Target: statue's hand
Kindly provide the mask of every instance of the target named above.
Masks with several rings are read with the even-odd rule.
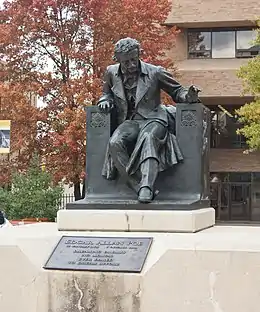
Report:
[[[98,104],[98,106],[99,110],[103,113],[107,114],[112,110],[113,106],[110,102],[106,101],[104,101]]]
[[[190,86],[188,91],[186,95],[186,101],[189,103],[198,103],[199,101],[198,95],[201,90],[195,86],[193,85],[191,86]]]

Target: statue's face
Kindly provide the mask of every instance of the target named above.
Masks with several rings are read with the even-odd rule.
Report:
[[[120,54],[117,56],[121,66],[122,71],[125,72],[132,74],[138,71],[139,61],[139,53],[138,49],[134,49],[128,53],[124,53]]]

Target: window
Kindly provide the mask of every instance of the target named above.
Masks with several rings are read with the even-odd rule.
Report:
[[[188,50],[189,58],[248,58],[253,57],[260,54],[260,46],[253,43],[254,39],[256,38],[256,34],[255,30],[249,29],[234,29],[224,30],[220,29],[216,30],[188,30]]]
[[[242,125],[238,120],[235,114],[235,108],[227,107],[226,108],[220,105],[216,109],[211,111],[211,148],[223,148],[234,149],[238,148],[239,149],[247,147],[246,138],[242,135],[237,133],[237,131]]]
[[[193,32],[193,31],[188,33],[188,37],[189,55],[192,58],[210,58],[211,56],[211,33],[209,32]]]
[[[220,32],[212,32],[212,58],[234,58],[235,56],[235,32],[233,31],[222,31]]]
[[[245,30],[243,31],[237,31],[236,34],[236,40],[237,44],[236,49],[236,57],[239,58],[243,58],[252,57],[258,55],[260,50],[260,46],[253,43],[256,37],[256,32],[251,30]]]
[[[229,181],[232,182],[251,182],[251,172],[230,172],[229,175]]]
[[[260,183],[260,172],[254,172],[253,175],[253,181],[256,183]]]

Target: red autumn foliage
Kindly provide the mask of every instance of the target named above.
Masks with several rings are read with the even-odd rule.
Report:
[[[16,83],[15,85],[3,83],[0,83],[0,120],[11,120],[11,141],[10,154],[4,154],[0,155],[0,185],[9,185],[12,171],[15,169],[19,171],[26,171],[32,156],[39,148],[36,135],[37,120],[41,119],[39,110],[35,106],[31,105],[31,95],[29,90],[25,90],[25,85]]]
[[[146,61],[163,65],[174,70],[173,62],[166,58],[165,51],[173,45],[177,31],[173,28],[162,26],[171,8],[170,0],[49,0],[14,0],[5,2],[0,18],[3,22],[0,26],[0,42],[4,48],[2,56],[6,64],[7,69],[5,73],[9,80],[22,84],[33,85],[34,91],[42,97],[45,106],[41,111],[38,127],[38,144],[39,150],[46,163],[46,169],[52,173],[56,181],[63,179],[68,183],[75,183],[75,196],[79,199],[79,184],[84,175],[85,167],[85,106],[94,104],[101,91],[102,78],[105,67],[112,63],[113,46],[116,41],[124,37],[129,36],[136,38],[141,42],[143,50],[142,58]]]

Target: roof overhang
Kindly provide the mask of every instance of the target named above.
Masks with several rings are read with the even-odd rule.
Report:
[[[249,103],[253,101],[254,99],[254,97],[250,96],[222,96],[218,97],[214,96],[200,96],[201,102],[202,100],[203,105],[208,106],[219,106],[217,105],[226,106],[241,106],[247,103]]]
[[[185,22],[172,19],[168,19],[164,24],[164,25],[169,26],[176,26],[179,28],[218,28],[225,27],[223,28],[236,27],[252,27],[256,26],[256,22],[255,22],[251,20],[243,20],[223,21],[204,21],[203,19],[203,22],[199,21],[191,21]]]

